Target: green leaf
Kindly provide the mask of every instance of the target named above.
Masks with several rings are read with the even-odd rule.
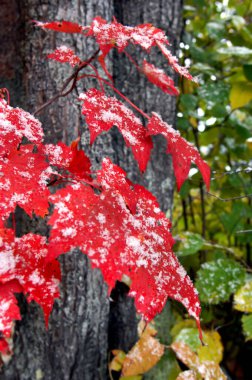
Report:
[[[197,104],[198,100],[199,99],[195,96],[190,94],[180,95],[180,102],[182,106],[186,109],[190,109],[191,110],[195,108]]]
[[[217,52],[222,55],[233,56],[239,56],[243,57],[248,56],[252,56],[252,49],[242,46],[232,46],[228,47],[225,47],[217,49]]]
[[[237,83],[233,84],[230,93],[230,100],[232,109],[242,107],[247,104],[251,99],[252,101],[252,83],[251,83],[239,82],[241,83]]]
[[[217,104],[212,108],[211,113],[211,114],[213,117],[220,118],[225,117],[227,115],[227,111],[225,106],[221,104]]]
[[[252,314],[248,314],[250,315],[243,315],[242,320],[242,322],[243,332],[246,338],[246,340],[252,340]]]
[[[170,350],[166,350],[160,361],[149,371],[144,375],[144,379],[147,380],[176,380],[178,375],[180,372],[180,368],[176,359],[176,357],[174,353]]]
[[[250,81],[252,81],[252,65],[246,64],[244,65],[243,66],[243,71],[246,78]]]
[[[219,83],[210,83],[203,85],[199,88],[198,89],[198,93],[201,98],[206,101],[212,105],[219,104],[223,104],[224,102],[228,102],[229,92],[229,85],[225,83],[221,82],[217,82]]]
[[[191,126],[187,119],[185,118],[178,118],[177,121],[177,126],[179,130],[186,130],[190,128]]]
[[[246,22],[244,18],[240,16],[234,15],[232,17],[232,23],[235,28],[239,31],[244,27],[245,24],[246,26]]]
[[[199,234],[188,232],[186,232],[179,235],[179,239],[180,241],[176,249],[176,253],[178,257],[191,255],[196,253],[201,249],[204,244],[204,239]]]
[[[245,277],[246,273],[244,268],[237,262],[233,260],[225,258],[227,259],[219,259],[216,261],[208,262],[203,264],[197,274],[196,287],[199,292],[200,297],[201,301],[206,303],[213,304],[219,304],[217,303],[228,301],[230,296],[241,286],[245,283]]]
[[[225,34],[225,26],[223,22],[214,22],[212,21],[206,24],[206,29],[210,38],[215,39],[221,39]]]
[[[197,350],[201,345],[201,341],[200,343],[198,329],[196,328],[183,328],[176,337],[175,340],[175,342],[182,342],[189,346],[190,347],[192,351],[197,352]]]
[[[223,357],[223,346],[221,342],[221,338],[218,332],[214,331],[203,331],[203,340],[205,344],[203,347],[198,336],[198,328],[183,328],[175,338],[175,342],[182,342],[190,347],[192,351],[198,354],[200,362],[209,361],[215,362],[216,364],[220,363]]]
[[[237,310],[245,312],[252,312],[252,281],[249,281],[243,286],[239,289],[237,291],[234,296],[234,308]]]

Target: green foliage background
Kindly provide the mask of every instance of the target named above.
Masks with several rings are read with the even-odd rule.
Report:
[[[205,0],[186,0],[184,7],[185,31],[181,45],[180,59],[191,66],[190,72],[199,79],[199,86],[184,79],[180,81],[181,95],[178,101],[178,119],[177,126],[183,136],[196,145],[212,170],[212,180],[210,192],[206,191],[200,175],[196,169],[191,170],[189,179],[183,186],[179,194],[175,193],[173,220],[173,233],[177,238],[176,251],[180,260],[194,281],[199,293],[202,305],[202,327],[206,334],[210,334],[207,340],[211,353],[203,353],[202,361],[208,360],[209,356],[219,364],[230,379],[251,379],[252,336],[252,160],[252,0],[225,0],[221,1]],[[168,344],[181,339],[185,342],[200,356],[194,324],[177,304],[169,302],[164,313],[156,321],[161,341]],[[158,365],[146,375],[147,379],[175,380],[181,370],[172,352],[167,352]],[[163,322],[169,318],[169,326]],[[214,340],[217,336],[218,344]]]

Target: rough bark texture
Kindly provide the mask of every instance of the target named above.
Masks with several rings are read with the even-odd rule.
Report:
[[[91,270],[87,257],[76,250],[60,258],[62,270],[61,298],[56,301],[47,332],[44,326],[42,314],[38,306],[34,304],[28,306],[24,300],[20,300],[24,319],[16,324],[14,339],[14,354],[10,362],[4,366],[0,374],[0,380],[71,380],[86,380],[107,379],[107,366],[108,350],[115,348],[127,350],[133,345],[136,338],[136,318],[132,299],[127,296],[127,289],[118,285],[112,296],[113,300],[110,306],[106,288],[99,270]],[[59,0],[55,1],[45,0],[3,0],[1,6],[1,45],[3,53],[0,57],[0,87],[6,87],[10,90],[12,106],[19,106],[32,113],[40,105],[54,95],[70,72],[69,67],[45,60],[45,54],[61,44],[74,46],[79,56],[88,58],[96,48],[94,39],[45,31],[34,27],[30,21],[34,19],[43,21],[65,19],[88,25],[96,14],[110,20],[114,14],[119,21],[129,25],[149,22],[166,30],[174,52],[177,48],[181,30],[181,2],[177,0]],[[78,89],[67,97],[56,102],[38,115],[43,124],[46,136],[46,142],[56,142],[60,140],[69,143],[81,133],[83,147],[93,160],[96,169],[99,165],[103,156],[108,156],[127,171],[131,179],[147,186],[159,199],[162,209],[166,211],[171,209],[173,181],[170,160],[164,153],[166,147],[162,138],[155,138],[155,149],[146,174],[141,176],[130,152],[116,129],[98,138],[91,149],[89,145],[89,133],[80,114],[80,106],[77,100],[78,93],[85,88],[81,84]],[[110,68],[115,78],[115,85],[147,113],[153,110],[161,114],[166,121],[173,124],[175,119],[175,99],[163,94],[150,84],[133,69],[124,54],[120,56],[115,52],[111,58]],[[46,235],[49,231],[39,219],[29,220],[17,209],[16,216],[19,221],[19,236],[31,229]],[[167,67],[160,54],[153,51],[151,62],[162,67]],[[144,54],[137,49],[132,54],[136,60],[140,61]]]

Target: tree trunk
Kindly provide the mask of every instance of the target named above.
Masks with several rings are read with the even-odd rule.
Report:
[[[34,303],[27,305],[24,299],[19,299],[22,310],[22,321],[16,323],[14,338],[14,353],[9,363],[4,365],[0,374],[0,380],[41,380],[90,380],[107,379],[108,375],[107,369],[108,351],[115,348],[129,350],[137,338],[136,318],[133,300],[127,296],[127,289],[119,283],[113,294],[114,299],[110,304],[107,292],[107,287],[99,270],[92,270],[87,257],[76,250],[61,257],[62,278],[60,299],[56,300],[47,331],[45,328],[42,313],[39,307]],[[7,87],[11,93],[11,106],[19,106],[32,113],[41,105],[55,94],[63,82],[70,74],[70,68],[45,59],[46,53],[63,44],[74,48],[79,56],[88,58],[97,48],[93,39],[75,35],[47,32],[33,26],[30,20],[48,21],[66,19],[86,25],[90,24],[94,16],[99,15],[110,21],[114,14],[120,22],[129,25],[149,22],[167,31],[168,37],[175,53],[180,38],[181,28],[181,2],[176,0],[70,0],[60,0],[53,2],[49,0],[3,0],[1,7],[1,44],[4,54],[0,56],[1,79],[0,87]],[[155,148],[145,176],[140,174],[130,150],[126,148],[121,136],[115,128],[98,138],[91,149],[89,145],[89,134],[80,113],[80,105],[77,99],[78,93],[84,89],[80,85],[78,89],[65,98],[58,100],[38,115],[43,124],[47,142],[55,143],[60,140],[69,143],[81,134],[82,147],[92,158],[95,170],[99,166],[103,157],[107,156],[126,170],[133,181],[143,184],[151,190],[158,199],[164,211],[170,210],[172,203],[173,179],[170,160],[165,153],[166,146],[163,138],[155,137]],[[174,124],[176,100],[162,93],[143,78],[127,60],[125,55],[114,52],[111,56],[110,69],[115,79],[115,85],[134,102],[147,113],[154,111],[160,113],[167,122]],[[30,230],[46,235],[48,231],[44,222],[38,218],[31,220],[18,208],[16,214],[19,237]],[[161,67],[167,67],[166,63],[154,49],[150,61]],[[145,54],[139,50],[130,48],[135,59],[139,62]]]

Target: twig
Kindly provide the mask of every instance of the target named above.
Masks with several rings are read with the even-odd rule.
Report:
[[[252,232],[252,230],[238,230],[240,231],[235,231],[236,234],[250,233]]]
[[[252,194],[249,194],[241,196],[234,197],[228,198],[222,198],[215,195],[209,192],[206,192],[206,194],[213,197],[217,199],[225,202],[229,201],[236,200],[244,198],[252,198]]]
[[[58,99],[58,98],[67,96],[75,87],[77,81],[78,75],[78,74],[82,69],[86,67],[95,59],[98,54],[100,50],[99,48],[87,61],[82,62],[78,68],[74,71],[72,75],[68,78],[66,80],[63,84],[61,89],[60,89],[56,95],[55,95],[40,107],[34,112],[34,115],[36,115],[42,111],[45,108]],[[70,89],[65,92],[64,91],[68,86],[72,81],[72,83]]]

